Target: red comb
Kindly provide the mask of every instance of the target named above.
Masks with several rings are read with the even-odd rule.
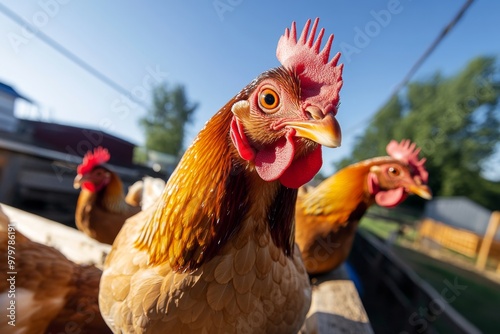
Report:
[[[325,31],[324,28],[320,30],[316,40],[314,40],[319,20],[317,17],[313,24],[310,35],[309,30],[311,22],[310,18],[306,23],[298,41],[295,22],[293,22],[290,31],[287,27],[284,34],[279,40],[276,53],[278,59],[283,66],[293,70],[299,77],[301,81],[301,99],[308,102],[307,105],[315,105],[322,108],[324,112],[335,111],[339,101],[339,92],[342,86],[342,74],[343,64],[336,66],[341,53],[337,53],[329,62],[329,57],[334,35],[330,35],[323,49],[320,51],[321,42]]]
[[[92,171],[94,167],[105,163],[110,160],[110,155],[107,149],[100,147],[95,148],[93,154],[92,151],[88,151],[84,157],[82,162],[77,168],[77,173],[82,175]]]
[[[420,176],[422,182],[427,183],[428,179],[428,173],[424,166],[426,159],[422,158],[420,161],[418,158],[419,153],[421,150],[420,148],[416,148],[416,144],[411,142],[410,140],[403,140],[399,143],[393,139],[387,146],[386,149],[387,153],[394,159],[399,160],[413,167],[415,174]]]

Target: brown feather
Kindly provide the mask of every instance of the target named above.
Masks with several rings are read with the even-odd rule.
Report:
[[[75,264],[54,248],[33,242],[16,230],[15,235],[15,270],[17,274],[15,278],[16,303],[17,307],[15,329],[27,333],[56,333],[69,331],[81,333],[112,333],[104,322],[100,313],[98,303],[98,292],[101,270],[93,266]],[[0,251],[6,258],[9,220],[0,209]],[[6,300],[9,287],[7,280],[1,280],[0,284],[1,300]],[[11,332],[13,328],[7,325],[7,321],[2,321],[0,325],[0,332],[5,333]],[[5,273],[12,271],[7,268],[7,261],[1,261],[0,270]]]
[[[196,269],[205,261],[213,257],[217,251],[237,229],[246,211],[247,201],[247,188],[244,176],[234,165],[226,162],[233,160],[228,137],[228,126],[231,116],[228,105],[225,110],[218,113],[213,119],[213,126],[204,128],[199,135],[199,138],[185,154],[168,183],[162,199],[163,206],[159,208],[155,215],[143,231],[136,244],[138,248],[148,252],[150,264],[159,264],[168,261],[173,269],[179,271]],[[195,172],[187,168],[195,165],[204,165]],[[221,203],[227,203],[233,206],[222,206]],[[203,162],[197,160],[203,156]],[[213,180],[208,184],[206,180]]]

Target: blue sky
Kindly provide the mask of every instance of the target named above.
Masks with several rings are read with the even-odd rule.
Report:
[[[295,21],[300,29],[308,18],[320,17],[320,26],[336,36],[332,52],[343,51],[341,62],[345,63],[344,82],[338,119],[343,130],[343,146],[337,149],[324,149],[324,174],[333,172],[332,164],[350,152],[354,138],[363,132],[367,119],[375,113],[423,52],[455,14],[465,1],[447,0],[370,0],[305,1],[271,2],[242,0],[161,1],[34,0],[30,1],[2,0],[0,2],[106,76],[117,82],[138,99],[148,104],[151,87],[163,80],[169,83],[185,85],[190,99],[199,103],[194,122],[188,129],[187,145],[211,116],[241,89],[260,73],[279,64],[275,56],[276,43],[286,27]],[[79,67],[0,12],[0,81],[10,84],[37,103],[38,108],[31,108],[19,102],[17,116],[92,127],[112,133],[138,144],[143,142],[144,135],[137,125],[139,118],[145,114],[145,110]],[[444,40],[416,74],[415,79],[424,79],[439,70],[445,74],[452,74],[459,70],[471,59],[480,55],[500,55],[498,17],[500,1],[476,0],[455,29]],[[500,174],[494,171],[500,160],[496,159],[489,165],[489,173],[497,178]],[[360,32],[369,33],[362,39]]]

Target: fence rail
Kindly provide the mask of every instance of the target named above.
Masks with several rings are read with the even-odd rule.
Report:
[[[357,233],[349,260],[350,264],[359,275],[363,287],[362,300],[375,333],[435,333],[442,332],[446,333],[469,334],[480,333],[480,331],[460,314],[434,289],[416,275],[414,271],[399,259],[384,242],[371,235],[365,235]]]
[[[422,241],[426,239],[431,240],[446,248],[450,249],[456,252],[474,259],[477,258],[478,267],[484,270],[488,257],[492,262],[500,263],[500,241],[492,239],[496,233],[496,229],[498,225],[498,221],[500,214],[494,212],[490,222],[491,226],[488,230],[486,234],[482,236],[467,230],[458,228],[427,218],[423,220],[419,228],[419,240]]]

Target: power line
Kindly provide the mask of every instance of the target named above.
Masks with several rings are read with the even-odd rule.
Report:
[[[447,24],[436,38],[431,44],[417,60],[406,75],[389,96],[388,101],[398,94],[400,90],[406,86],[413,76],[424,62],[450,32],[453,29],[463,16],[474,0],[467,0],[462,6],[457,13],[448,24]],[[372,116],[361,121],[356,124],[346,131],[349,132],[353,130],[363,124],[368,123],[372,120],[373,114]]]
[[[403,87],[407,85],[409,81],[417,71],[423,63],[430,55],[442,41],[446,36],[460,20],[463,16],[474,0],[467,0],[455,16],[441,32],[438,36],[433,42],[425,51],[411,68],[407,74],[403,79],[396,87],[391,95],[390,94],[391,98],[399,92]]]
[[[37,36],[48,45],[85,70],[118,92],[128,97],[129,99],[146,109],[150,108],[144,102],[136,98],[126,89],[105,75],[100,72],[64,47],[25,20],[5,6],[0,3],[0,11],[21,26],[27,27],[32,31],[36,31]],[[461,19],[474,0],[467,0],[459,10],[452,20],[446,26],[410,69],[406,75],[389,96],[388,101],[396,95],[402,88],[406,86],[413,76],[424,62],[442,41],[446,36]],[[365,123],[371,121],[372,117],[360,121],[351,128],[356,128]]]
[[[55,50],[92,75],[121,94],[125,95],[128,98],[135,103],[147,109],[150,107],[134,96],[129,91],[119,84],[93,67],[57,42],[44,33],[39,29],[35,27],[1,3],[0,4],[0,11],[9,18],[19,25],[27,28],[30,32],[34,32],[37,37]]]

